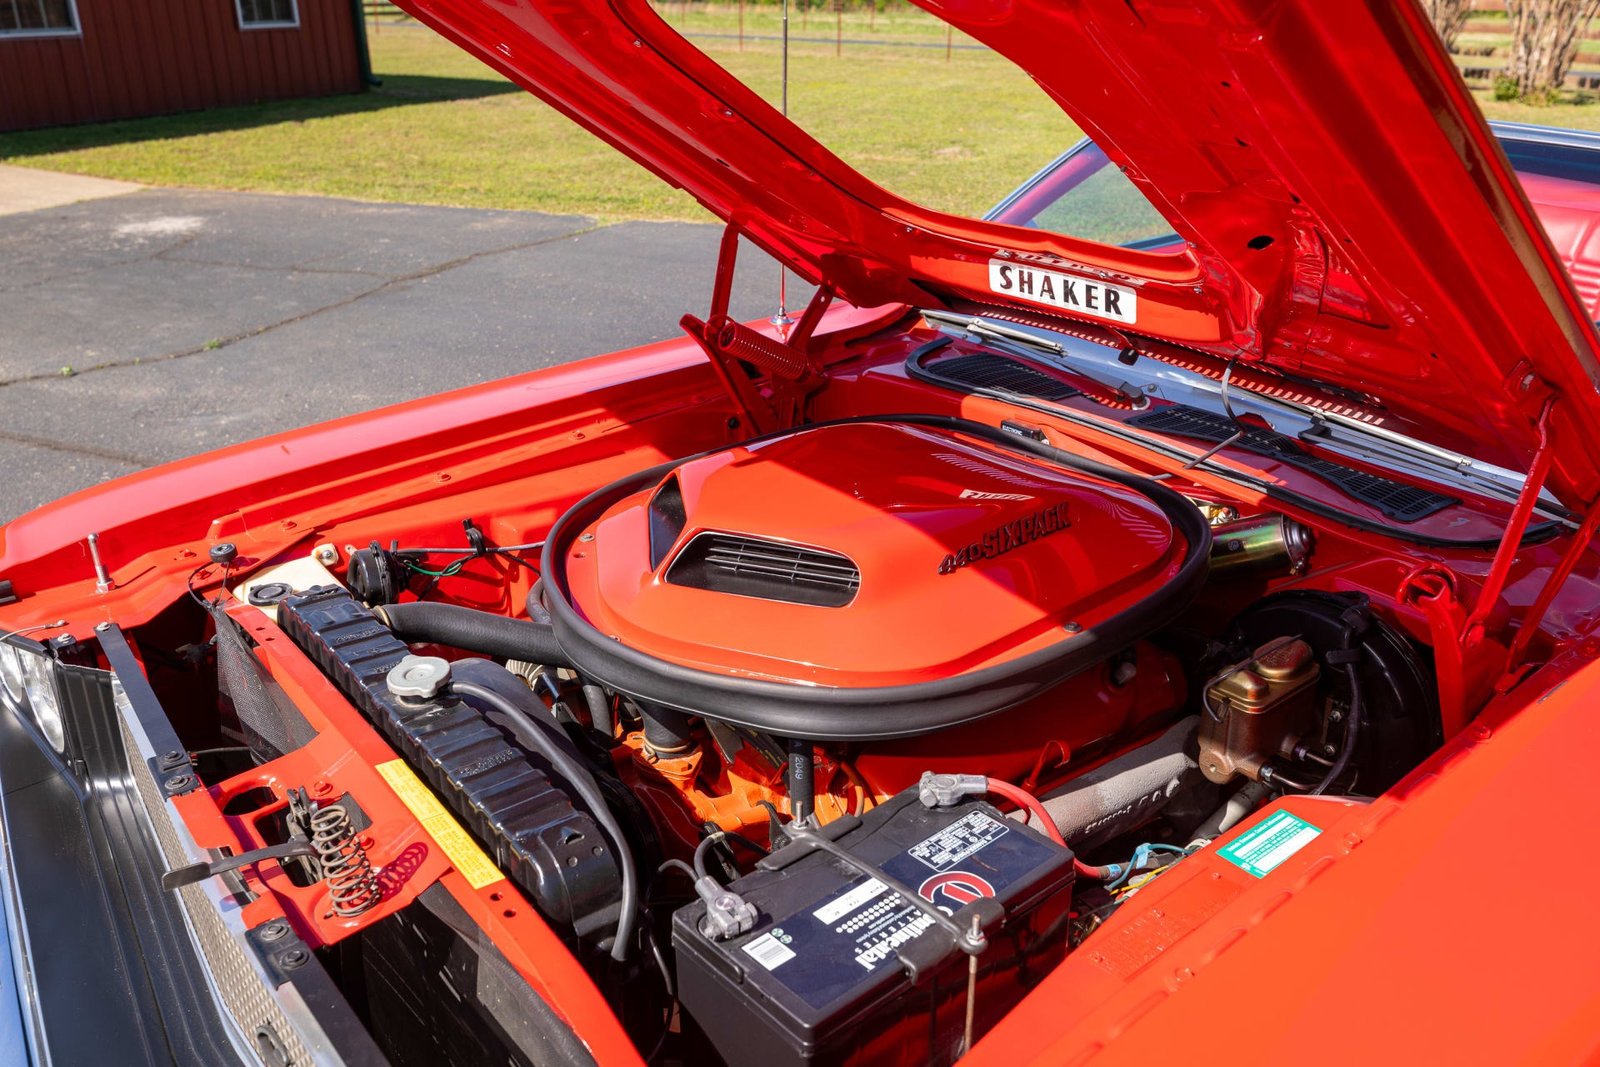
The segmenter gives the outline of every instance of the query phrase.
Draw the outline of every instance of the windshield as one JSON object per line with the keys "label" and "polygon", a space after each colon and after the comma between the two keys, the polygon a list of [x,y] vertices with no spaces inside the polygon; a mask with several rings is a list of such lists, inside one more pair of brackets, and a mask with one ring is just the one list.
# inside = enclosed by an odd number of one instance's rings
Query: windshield
{"label": "windshield", "polygon": [[[1052,233],[1143,250],[1163,250],[1182,240],[1136,185],[1091,141],[1084,139],[1041,171],[984,216],[990,220],[1045,230]],[[1561,222],[1558,209],[1580,199],[1586,213],[1594,210],[1595,189],[1600,188],[1600,137],[1582,132],[1493,124],[1497,137],[1547,229]],[[1587,303],[1600,313],[1600,289],[1580,283],[1579,288]],[[1570,249],[1563,255],[1570,272],[1574,264]]]}
{"label": "windshield", "polygon": [[986,217],[996,221],[1037,228],[1053,233],[1115,245],[1153,251],[1180,241],[1170,225],[1129,178],[1093,142],[1081,142],[1003,202]]}

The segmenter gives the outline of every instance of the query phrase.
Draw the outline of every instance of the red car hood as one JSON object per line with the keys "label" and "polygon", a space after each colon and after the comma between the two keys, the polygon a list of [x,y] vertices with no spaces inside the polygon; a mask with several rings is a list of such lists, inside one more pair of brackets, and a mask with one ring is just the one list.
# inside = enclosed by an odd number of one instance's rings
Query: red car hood
{"label": "red car hood", "polygon": [[[1358,391],[1455,448],[1516,469],[1528,469],[1543,432],[1555,455],[1549,485],[1568,505],[1582,509],[1600,492],[1597,335],[1506,161],[1420,9],[1408,0],[1330,4],[1323,0],[1132,0],[1118,4],[1038,0],[916,0],[1024,68],[1122,166],[1189,243],[1177,254],[1113,248],[1041,231],[951,216],[907,202],[862,177],[667,26],[644,0],[398,0],[403,7],[700,202],[800,273],[861,307],[902,301],[929,307],[960,298],[1041,310],[1249,360]],[[1033,264],[1032,285],[1019,287],[1006,265]]]}

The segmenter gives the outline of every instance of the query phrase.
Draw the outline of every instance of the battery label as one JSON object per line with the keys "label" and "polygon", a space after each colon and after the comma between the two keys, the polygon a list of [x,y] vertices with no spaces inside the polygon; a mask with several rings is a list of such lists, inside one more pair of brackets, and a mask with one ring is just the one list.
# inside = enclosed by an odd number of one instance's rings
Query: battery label
{"label": "battery label", "polygon": [[795,958],[796,954],[787,944],[781,935],[781,931],[776,933],[770,932],[759,937],[743,946],[743,951],[752,957],[759,964],[770,971]]}
{"label": "battery label", "polygon": [[743,953],[814,1007],[823,1007],[887,963],[892,966],[897,948],[921,935],[934,921],[877,878],[862,878],[807,910],[792,915],[740,946]]}
{"label": "battery label", "polygon": [[861,885],[813,912],[814,916],[823,924],[832,924],[842,917],[859,908],[865,903],[882,895],[888,888],[886,884],[875,878],[869,880]]}
{"label": "battery label", "polygon": [[944,829],[920,842],[908,850],[909,854],[937,873],[952,869],[963,860],[981,850],[1009,831],[1002,823],[981,812],[972,812]]}
{"label": "battery label", "polygon": [[857,965],[869,971],[892,956],[895,948],[911,940],[932,924],[932,920],[877,878],[870,878],[811,913],[838,939],[847,943],[849,953]]}
{"label": "battery label", "polygon": [[902,906],[896,909],[890,921],[880,923],[874,933],[862,943],[858,944],[854,960],[863,969],[870,971],[891,958],[899,947],[913,940],[934,925],[934,918],[901,904],[902,898],[897,895],[892,900]]}
{"label": "battery label", "polygon": [[1257,878],[1263,877],[1303,848],[1323,831],[1289,812],[1279,810],[1221,850],[1220,855],[1231,863]]}

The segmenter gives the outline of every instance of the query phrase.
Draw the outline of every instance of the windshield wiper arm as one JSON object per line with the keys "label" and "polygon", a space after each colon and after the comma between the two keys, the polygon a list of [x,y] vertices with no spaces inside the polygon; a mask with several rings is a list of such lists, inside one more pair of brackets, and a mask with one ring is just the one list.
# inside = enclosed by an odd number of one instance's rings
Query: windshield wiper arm
{"label": "windshield wiper arm", "polygon": [[1029,332],[986,320],[976,316],[967,317],[954,313],[924,310],[923,317],[944,327],[958,329],[971,338],[992,347],[1015,354],[1016,346],[1031,350],[1020,354],[1027,355],[1045,354],[1071,374],[1088,380],[1110,393],[1118,403],[1137,409],[1148,406],[1148,399],[1142,389],[1127,381],[1110,381],[1078,362],[1069,362],[1070,353],[1065,345]]}
{"label": "windshield wiper arm", "polygon": [[1068,355],[1064,345],[1052,340],[998,323],[992,323],[976,316],[968,318],[940,312],[926,312],[925,317],[957,326],[978,339],[1011,341],[1064,358]]}

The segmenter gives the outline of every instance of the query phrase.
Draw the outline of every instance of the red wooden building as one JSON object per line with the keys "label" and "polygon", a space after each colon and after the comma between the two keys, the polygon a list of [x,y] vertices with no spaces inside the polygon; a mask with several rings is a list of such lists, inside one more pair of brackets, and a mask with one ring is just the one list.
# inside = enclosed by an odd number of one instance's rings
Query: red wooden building
{"label": "red wooden building", "polygon": [[369,72],[360,0],[0,0],[0,131],[127,118],[220,106],[360,91]]}

